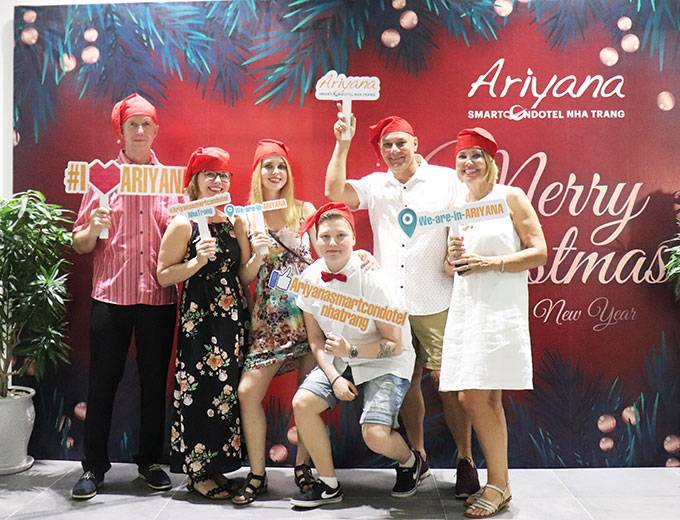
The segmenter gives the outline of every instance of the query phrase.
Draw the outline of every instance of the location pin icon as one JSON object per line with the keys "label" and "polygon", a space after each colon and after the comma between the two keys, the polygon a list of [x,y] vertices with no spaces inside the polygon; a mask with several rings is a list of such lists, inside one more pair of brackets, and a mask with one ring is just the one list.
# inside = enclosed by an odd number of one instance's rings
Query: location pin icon
{"label": "location pin icon", "polygon": [[234,215],[235,211],[235,207],[231,204],[227,204],[224,208],[225,213],[231,218]]}
{"label": "location pin icon", "polygon": [[416,228],[417,223],[416,218],[416,214],[413,210],[409,209],[404,209],[399,213],[398,218],[399,224],[403,231],[411,238]]}

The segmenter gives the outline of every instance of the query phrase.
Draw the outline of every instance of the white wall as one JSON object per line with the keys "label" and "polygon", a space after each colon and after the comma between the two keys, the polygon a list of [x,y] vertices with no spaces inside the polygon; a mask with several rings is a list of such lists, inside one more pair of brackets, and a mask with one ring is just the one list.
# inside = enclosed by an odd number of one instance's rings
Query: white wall
{"label": "white wall", "polygon": [[103,0],[98,2],[93,0],[1,0],[0,5],[0,46],[2,53],[0,63],[2,63],[2,78],[0,85],[0,197],[7,197],[13,192],[12,183],[13,120],[13,15],[15,6],[29,5],[31,6],[81,4],[110,3],[138,3],[147,2],[151,0]]}

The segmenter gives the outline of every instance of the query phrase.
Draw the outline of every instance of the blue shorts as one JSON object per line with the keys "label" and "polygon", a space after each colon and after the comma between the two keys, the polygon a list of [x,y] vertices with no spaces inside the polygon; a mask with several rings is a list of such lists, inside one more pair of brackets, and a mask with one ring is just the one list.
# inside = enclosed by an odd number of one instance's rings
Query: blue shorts
{"label": "blue shorts", "polygon": [[[374,379],[364,382],[356,388],[364,393],[363,411],[360,420],[360,424],[368,423],[385,425],[395,429],[399,426],[398,415],[405,395],[410,385],[410,381],[391,374],[385,374]],[[331,409],[340,401],[335,395],[330,382],[325,373],[317,366],[309,374],[299,388],[309,391],[325,400]],[[349,366],[342,375],[347,380],[354,383]]]}

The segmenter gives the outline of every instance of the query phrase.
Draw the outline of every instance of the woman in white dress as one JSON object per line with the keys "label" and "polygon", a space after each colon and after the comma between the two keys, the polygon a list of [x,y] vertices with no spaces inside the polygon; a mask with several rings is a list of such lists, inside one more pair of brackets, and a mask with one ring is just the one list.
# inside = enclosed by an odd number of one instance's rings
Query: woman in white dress
{"label": "woman in white dress", "polygon": [[476,518],[492,516],[509,504],[511,497],[508,479],[507,441],[507,426],[502,401],[502,390],[533,389],[531,349],[528,325],[528,270],[545,264],[547,256],[547,246],[537,215],[525,193],[519,188],[496,184],[498,170],[494,158],[497,146],[493,136],[483,128],[462,130],[458,136],[456,151],[456,169],[459,177],[468,188],[468,192],[452,204],[458,206],[483,201],[506,200],[509,215],[463,226],[457,234],[450,232],[445,269],[452,277],[457,272],[444,338],[440,390],[457,392],[459,400],[470,418],[486,460],[488,471],[487,485],[477,494],[469,498],[466,516]]}

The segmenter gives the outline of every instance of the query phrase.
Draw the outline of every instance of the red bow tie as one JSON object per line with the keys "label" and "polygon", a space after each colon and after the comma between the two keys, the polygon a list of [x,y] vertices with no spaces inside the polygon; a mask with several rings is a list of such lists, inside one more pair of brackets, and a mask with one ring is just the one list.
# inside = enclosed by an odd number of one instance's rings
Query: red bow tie
{"label": "red bow tie", "polygon": [[324,282],[328,282],[334,279],[337,279],[338,281],[345,282],[347,281],[347,277],[345,274],[341,273],[329,273],[331,272],[322,271],[321,273],[321,277]]}

